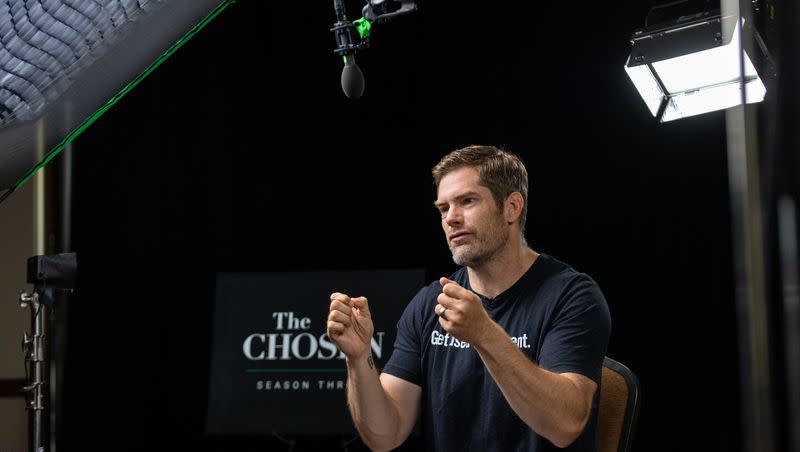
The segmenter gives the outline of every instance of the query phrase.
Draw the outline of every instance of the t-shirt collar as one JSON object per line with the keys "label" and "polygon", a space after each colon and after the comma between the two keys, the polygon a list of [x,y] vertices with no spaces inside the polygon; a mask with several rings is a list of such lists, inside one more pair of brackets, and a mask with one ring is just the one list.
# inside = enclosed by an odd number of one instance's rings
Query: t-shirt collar
{"label": "t-shirt collar", "polygon": [[475,291],[471,288],[471,284],[469,280],[469,275],[468,271],[465,271],[467,289],[471,290],[479,296],[485,307],[494,306],[511,296],[530,282],[532,282],[536,279],[535,276],[538,272],[538,269],[545,266],[545,264],[539,262],[542,261],[549,260],[549,256],[541,252],[531,265],[521,277],[510,287],[493,298],[488,297]]}

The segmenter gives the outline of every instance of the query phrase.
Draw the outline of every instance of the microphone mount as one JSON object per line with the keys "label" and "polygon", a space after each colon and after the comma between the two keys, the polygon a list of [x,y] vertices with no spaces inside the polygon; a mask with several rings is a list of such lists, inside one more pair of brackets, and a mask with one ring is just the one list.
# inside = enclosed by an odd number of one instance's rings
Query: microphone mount
{"label": "microphone mount", "polygon": [[416,0],[368,0],[362,11],[363,17],[351,22],[347,18],[344,0],[334,0],[334,7],[337,20],[330,31],[334,33],[336,43],[335,54],[342,56],[346,67],[354,67],[358,70],[361,83],[361,88],[363,92],[363,79],[355,63],[355,54],[370,47],[370,35],[372,25],[384,23],[395,18],[408,14],[417,10]]}

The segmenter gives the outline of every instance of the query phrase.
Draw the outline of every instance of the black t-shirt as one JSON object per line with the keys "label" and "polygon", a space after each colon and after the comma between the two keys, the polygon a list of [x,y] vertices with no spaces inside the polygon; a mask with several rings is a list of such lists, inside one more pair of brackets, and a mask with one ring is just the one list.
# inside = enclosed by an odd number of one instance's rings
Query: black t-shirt
{"label": "black t-shirt", "polygon": [[[422,387],[422,425],[427,449],[439,451],[594,451],[597,402],[595,395],[590,419],[584,431],[569,448],[559,449],[531,429],[513,411],[472,346],[452,337],[443,330],[433,309],[442,287],[437,280],[420,291],[408,305],[398,323],[398,332],[393,353],[382,371]],[[541,254],[527,272],[511,287],[493,299],[480,296],[490,317],[501,326],[525,355],[544,369],[559,373],[568,372],[579,373],[600,384],[601,368],[610,334],[611,322],[607,304],[598,286],[591,278],[548,255]],[[463,267],[449,278],[466,288],[470,288],[467,271]]]}

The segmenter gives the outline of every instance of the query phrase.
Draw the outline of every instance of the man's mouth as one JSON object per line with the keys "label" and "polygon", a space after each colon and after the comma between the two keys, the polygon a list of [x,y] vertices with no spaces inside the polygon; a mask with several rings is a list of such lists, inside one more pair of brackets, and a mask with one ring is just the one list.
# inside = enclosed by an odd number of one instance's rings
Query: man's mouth
{"label": "man's mouth", "polygon": [[450,235],[449,239],[450,243],[456,245],[468,239],[468,238],[471,234],[465,231],[461,232],[457,232],[451,235]]}

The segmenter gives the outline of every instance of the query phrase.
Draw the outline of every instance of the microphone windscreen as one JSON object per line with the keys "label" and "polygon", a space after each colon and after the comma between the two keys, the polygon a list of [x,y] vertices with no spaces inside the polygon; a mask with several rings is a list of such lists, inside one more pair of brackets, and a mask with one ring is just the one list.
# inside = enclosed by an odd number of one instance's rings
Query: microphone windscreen
{"label": "microphone windscreen", "polygon": [[349,65],[345,65],[342,71],[341,82],[343,91],[348,98],[353,99],[358,99],[363,94],[365,86],[364,76],[359,67],[355,64],[351,64]]}

